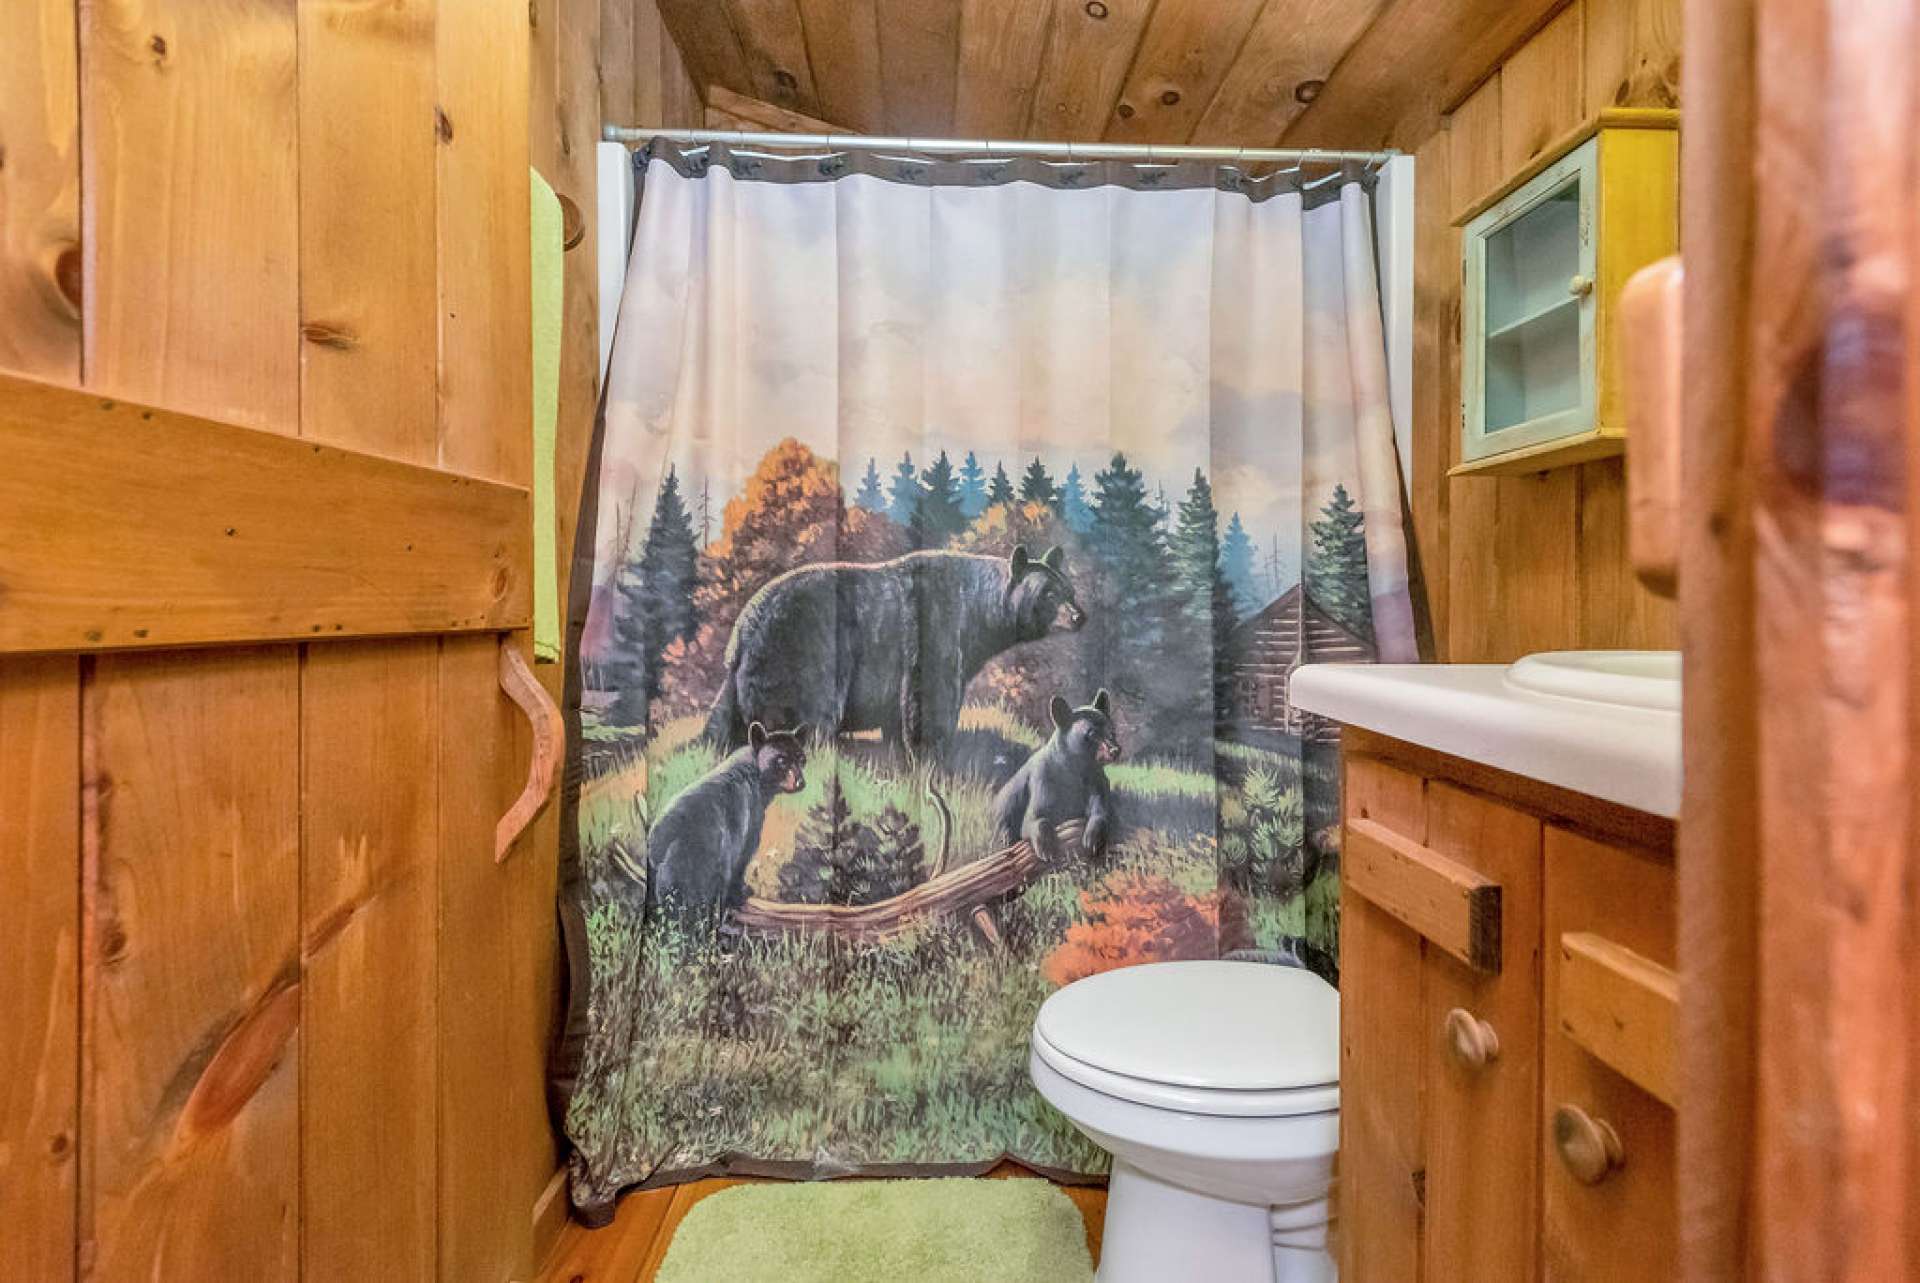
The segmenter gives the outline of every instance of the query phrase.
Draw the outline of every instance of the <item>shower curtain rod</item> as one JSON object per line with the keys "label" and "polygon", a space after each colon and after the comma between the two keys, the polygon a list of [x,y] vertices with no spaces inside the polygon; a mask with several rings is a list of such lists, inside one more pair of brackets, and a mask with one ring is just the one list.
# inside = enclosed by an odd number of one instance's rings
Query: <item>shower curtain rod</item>
{"label": "shower curtain rod", "polygon": [[853,150],[893,150],[937,154],[1056,157],[1068,160],[1206,161],[1340,164],[1354,161],[1378,167],[1402,153],[1392,150],[1342,150],[1105,143],[905,137],[893,136],[783,133],[625,126],[603,125],[604,140],[635,145],[658,137],[691,144],[721,143],[759,147]]}

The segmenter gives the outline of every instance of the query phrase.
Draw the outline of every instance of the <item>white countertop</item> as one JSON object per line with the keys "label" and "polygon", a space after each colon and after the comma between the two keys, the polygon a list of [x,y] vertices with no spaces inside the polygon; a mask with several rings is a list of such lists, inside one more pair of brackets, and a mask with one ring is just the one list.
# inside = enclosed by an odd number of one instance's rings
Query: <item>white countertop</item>
{"label": "white countertop", "polygon": [[1411,665],[1311,664],[1295,672],[1288,691],[1293,705],[1343,723],[1655,815],[1677,818],[1681,797],[1680,717],[1674,713],[1630,708],[1509,689],[1504,683],[1505,665]]}

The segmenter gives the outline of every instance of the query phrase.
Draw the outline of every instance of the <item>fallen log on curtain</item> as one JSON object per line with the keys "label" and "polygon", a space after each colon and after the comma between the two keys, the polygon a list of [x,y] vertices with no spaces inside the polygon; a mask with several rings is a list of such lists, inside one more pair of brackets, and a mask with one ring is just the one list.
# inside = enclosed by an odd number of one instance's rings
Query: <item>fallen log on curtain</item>
{"label": "fallen log on curtain", "polygon": [[[1025,839],[1009,847],[931,879],[903,893],[870,904],[856,905],[788,903],[751,897],[735,914],[735,923],[747,931],[819,931],[862,940],[883,939],[901,932],[914,920],[931,915],[972,915],[975,911],[1017,894],[1047,868]],[[1072,820],[1056,829],[1062,844],[1077,850],[1083,824]]]}

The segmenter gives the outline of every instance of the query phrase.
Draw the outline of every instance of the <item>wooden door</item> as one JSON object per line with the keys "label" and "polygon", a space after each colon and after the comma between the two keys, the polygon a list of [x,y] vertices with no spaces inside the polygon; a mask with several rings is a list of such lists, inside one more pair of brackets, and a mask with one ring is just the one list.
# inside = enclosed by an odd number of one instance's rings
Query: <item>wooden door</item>
{"label": "wooden door", "polygon": [[1537,1276],[1541,951],[1541,821],[1493,798],[1368,756],[1348,755],[1345,767],[1345,837],[1342,900],[1342,1128],[1339,1216],[1341,1277],[1357,1280],[1469,1280],[1517,1283]]}
{"label": "wooden door", "polygon": [[1920,52],[1911,0],[1762,0],[1750,5],[1691,0],[1686,16],[1687,136],[1683,143],[1684,361],[1680,598],[1686,656],[1684,731],[1687,795],[1680,831],[1682,1034],[1680,1169],[1683,1278],[1881,1281],[1920,1273],[1920,1215],[1912,1195],[1917,1136],[1914,894],[1916,855],[1914,524],[1920,345],[1916,261],[1914,97]]}
{"label": "wooden door", "polygon": [[[1422,1277],[1430,1283],[1517,1283],[1537,1276],[1539,1067],[1541,968],[1541,825],[1539,819],[1487,797],[1437,780],[1427,783],[1427,846],[1499,884],[1499,963],[1497,971],[1473,968],[1438,948],[1424,951],[1422,1028],[1429,1065],[1425,1106],[1426,1200],[1426,1260]],[[1476,1020],[1497,1039],[1497,1054],[1481,1059],[1456,1055],[1450,1021]]]}
{"label": "wooden door", "polygon": [[[532,1269],[534,1208],[556,1169],[541,1080],[554,969],[552,835],[496,866],[493,827],[524,777],[525,726],[499,691],[499,647],[526,624],[529,548],[528,7],[524,0],[366,5],[338,0],[28,0],[0,43],[0,438],[0,797],[0,1210],[0,1275],[9,1278],[357,1278],[502,1280]],[[453,605],[454,582],[494,605]]]}
{"label": "wooden door", "polygon": [[[1421,1120],[1422,1080],[1430,1047],[1424,1032],[1420,982],[1423,941],[1419,934],[1368,900],[1343,890],[1340,941],[1342,991],[1368,999],[1343,1006],[1341,1026],[1341,1164],[1337,1196],[1340,1276],[1353,1280],[1419,1279],[1425,1173],[1425,1139]],[[1426,840],[1425,781],[1418,775],[1370,758],[1349,756],[1345,761],[1344,807],[1347,820],[1371,819],[1414,843]]]}

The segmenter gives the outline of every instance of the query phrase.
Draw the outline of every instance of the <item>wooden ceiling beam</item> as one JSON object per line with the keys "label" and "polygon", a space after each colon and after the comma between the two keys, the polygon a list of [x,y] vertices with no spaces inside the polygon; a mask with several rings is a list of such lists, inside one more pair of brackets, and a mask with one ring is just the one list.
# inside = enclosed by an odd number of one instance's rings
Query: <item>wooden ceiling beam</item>
{"label": "wooden ceiling beam", "polygon": [[[1387,145],[1410,147],[1430,135],[1447,113],[1464,100],[1499,67],[1501,61],[1555,16],[1570,0],[1390,0],[1335,68],[1319,96],[1280,136],[1285,145],[1366,148]],[[1415,66],[1440,69],[1439,75],[1417,75]]]}
{"label": "wooden ceiling beam", "polygon": [[855,134],[859,130],[738,93],[722,85],[709,85],[706,92],[708,128],[735,129],[787,133]]}

